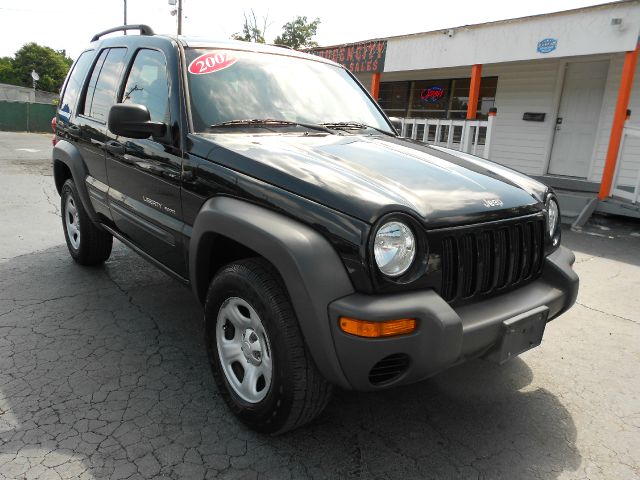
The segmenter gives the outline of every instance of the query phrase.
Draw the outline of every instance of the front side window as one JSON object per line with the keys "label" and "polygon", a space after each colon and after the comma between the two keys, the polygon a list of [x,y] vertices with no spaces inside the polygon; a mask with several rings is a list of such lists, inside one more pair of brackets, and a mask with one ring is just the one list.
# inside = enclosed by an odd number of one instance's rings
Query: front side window
{"label": "front side window", "polygon": [[375,105],[343,68],[316,61],[275,54],[207,49],[187,49],[188,76],[193,124],[196,131],[205,131],[212,125],[234,120],[269,119],[311,123],[357,122],[388,131],[390,127]]}
{"label": "front side window", "polygon": [[94,67],[85,97],[84,110],[84,114],[102,122],[106,122],[110,107],[115,103],[117,86],[118,87],[126,53],[126,48],[113,48],[102,51]]}
{"label": "front side window", "polygon": [[150,113],[151,120],[156,122],[169,123],[169,91],[167,79],[167,70],[164,54],[155,50],[143,49],[137,53],[126,83],[121,103],[131,103],[145,105]]}

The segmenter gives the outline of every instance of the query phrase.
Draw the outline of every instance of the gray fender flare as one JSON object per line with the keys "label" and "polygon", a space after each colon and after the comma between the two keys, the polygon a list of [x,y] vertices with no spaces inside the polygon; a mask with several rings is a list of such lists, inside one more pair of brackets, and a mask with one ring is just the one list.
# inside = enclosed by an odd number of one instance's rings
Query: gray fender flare
{"label": "gray fender flare", "polygon": [[69,169],[71,173],[82,204],[89,217],[95,222],[100,222],[91,202],[85,181],[88,175],[87,168],[77,147],[69,141],[63,140],[59,140],[53,148],[52,156],[53,162],[60,161],[64,163]]}
{"label": "gray fender flare", "polygon": [[354,289],[341,260],[329,242],[315,230],[286,216],[256,205],[230,197],[217,197],[204,202],[194,224],[190,241],[189,258],[190,278],[197,297],[203,303],[208,288],[209,270],[211,263],[211,240],[217,235],[223,235],[251,249],[272,263],[281,275],[287,289],[307,346],[319,370],[328,381],[344,388],[350,388],[338,361],[329,322],[328,306],[334,300],[353,293]]}

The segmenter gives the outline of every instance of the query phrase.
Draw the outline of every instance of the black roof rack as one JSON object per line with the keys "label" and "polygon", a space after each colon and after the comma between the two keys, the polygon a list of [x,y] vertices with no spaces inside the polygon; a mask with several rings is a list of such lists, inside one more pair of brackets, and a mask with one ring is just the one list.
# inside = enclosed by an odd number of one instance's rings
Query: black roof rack
{"label": "black roof rack", "polygon": [[101,37],[110,33],[119,31],[136,30],[140,30],[140,34],[149,36],[154,35],[154,32],[150,26],[143,24],[137,24],[133,25],[125,25],[116,27],[100,32],[96,34],[92,37],[91,42],[93,42],[97,40]]}
{"label": "black roof rack", "polygon": [[271,43],[267,45],[283,48],[285,48],[291,50],[295,50],[294,48],[287,45],[279,44],[275,43]]}

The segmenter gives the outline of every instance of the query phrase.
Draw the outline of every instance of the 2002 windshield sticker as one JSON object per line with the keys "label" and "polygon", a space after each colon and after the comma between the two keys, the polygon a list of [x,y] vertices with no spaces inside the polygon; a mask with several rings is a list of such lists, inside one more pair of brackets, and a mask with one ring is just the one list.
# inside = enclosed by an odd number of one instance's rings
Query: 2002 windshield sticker
{"label": "2002 windshield sticker", "polygon": [[189,73],[198,75],[203,74],[210,74],[227,68],[233,65],[238,59],[233,53],[224,51],[217,51],[200,55],[191,62],[188,68]]}

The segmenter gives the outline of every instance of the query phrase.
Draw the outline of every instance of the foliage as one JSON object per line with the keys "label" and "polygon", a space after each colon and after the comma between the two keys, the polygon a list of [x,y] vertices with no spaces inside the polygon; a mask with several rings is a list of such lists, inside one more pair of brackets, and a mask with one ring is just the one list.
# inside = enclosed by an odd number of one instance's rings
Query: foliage
{"label": "foliage", "polygon": [[235,40],[245,41],[257,43],[265,43],[265,37],[264,37],[267,26],[267,16],[263,17],[263,25],[261,29],[258,25],[256,16],[253,10],[251,10],[251,15],[248,17],[245,11],[244,16],[244,24],[242,32],[233,34],[231,38]]}
{"label": "foliage", "polygon": [[13,69],[13,59],[9,57],[0,57],[0,83],[3,83],[17,85],[17,78]]}
{"label": "foliage", "polygon": [[[283,25],[281,35],[277,36],[274,42],[276,44],[290,47],[294,49],[299,49],[313,47],[317,46],[317,42],[313,41],[313,37],[316,35],[318,26],[321,23],[319,17],[310,22],[306,16],[297,16],[295,19]],[[268,25],[266,16],[262,18],[262,26],[258,26],[258,21],[255,12],[251,9],[250,14],[244,13],[244,23],[242,31],[232,35],[232,39],[250,42],[261,43],[265,43],[266,30]]]}
{"label": "foliage", "polygon": [[317,18],[309,23],[306,16],[298,16],[296,19],[283,25],[283,30],[281,35],[277,37],[274,42],[275,44],[287,46],[297,50],[302,48],[315,47],[319,44],[311,39],[316,35],[317,29],[321,19]]}
{"label": "foliage", "polygon": [[33,85],[31,73],[34,69],[39,74],[40,78],[36,85],[38,89],[50,92],[59,92],[72,62],[71,58],[67,56],[65,50],[58,51],[32,42],[26,44],[16,52],[14,58],[6,57],[0,58],[0,82],[29,87]]}

